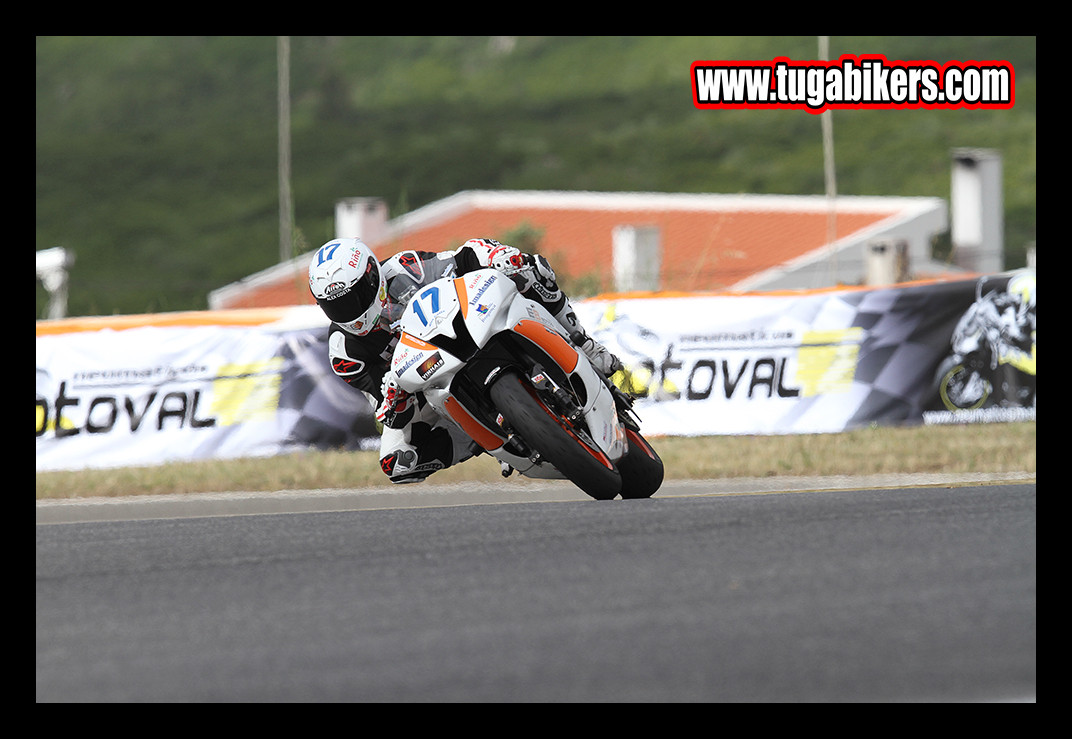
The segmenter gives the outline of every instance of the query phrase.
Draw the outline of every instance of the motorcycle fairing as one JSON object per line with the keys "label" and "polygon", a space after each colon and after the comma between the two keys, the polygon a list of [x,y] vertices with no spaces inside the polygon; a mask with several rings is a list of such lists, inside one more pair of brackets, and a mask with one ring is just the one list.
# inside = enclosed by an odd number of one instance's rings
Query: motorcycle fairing
{"label": "motorcycle fairing", "polygon": [[413,296],[401,322],[402,335],[391,364],[403,388],[410,392],[420,392],[441,414],[453,420],[484,448],[528,476],[551,477],[560,476],[548,465],[538,465],[509,451],[509,438],[505,430],[489,424],[494,418],[494,410],[480,407],[481,388],[490,385],[504,366],[518,366],[517,355],[533,356],[529,364],[545,366],[576,395],[586,418],[601,419],[589,432],[596,443],[613,462],[621,458],[629,447],[618,419],[613,397],[606,383],[568,340],[563,327],[538,303],[520,295],[511,281],[493,270],[481,270],[462,277],[439,280]]}

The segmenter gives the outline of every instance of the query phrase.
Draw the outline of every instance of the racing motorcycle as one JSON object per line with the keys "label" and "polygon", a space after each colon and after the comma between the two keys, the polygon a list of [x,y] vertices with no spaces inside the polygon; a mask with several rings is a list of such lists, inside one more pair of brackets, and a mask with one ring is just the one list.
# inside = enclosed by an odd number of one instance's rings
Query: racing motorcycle
{"label": "racing motorcycle", "polygon": [[952,353],[939,366],[935,377],[941,402],[946,410],[973,410],[994,405],[1018,407],[1031,407],[1035,401],[1034,327],[1014,316],[1015,303],[1002,290],[993,290],[984,294],[985,277],[977,282],[976,299],[956,325],[951,338]]}
{"label": "racing motorcycle", "polygon": [[598,372],[545,307],[521,295],[510,278],[492,269],[482,269],[457,278],[440,278],[413,296],[400,321],[401,334],[391,362],[400,387],[413,394],[421,393],[441,416],[452,420],[481,447],[503,464],[504,477],[515,470],[523,476],[546,479],[567,479],[596,500],[651,497],[663,481],[663,461],[640,433],[639,418],[633,410],[633,400]]}

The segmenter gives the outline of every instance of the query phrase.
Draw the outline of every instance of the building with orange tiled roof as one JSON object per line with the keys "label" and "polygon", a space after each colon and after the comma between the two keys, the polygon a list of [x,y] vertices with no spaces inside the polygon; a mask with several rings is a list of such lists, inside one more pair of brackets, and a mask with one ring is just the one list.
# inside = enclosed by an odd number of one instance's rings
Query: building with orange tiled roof
{"label": "building with orange tiled roof", "polygon": [[[949,229],[948,207],[940,198],[803,196],[525,191],[464,191],[388,221],[382,199],[357,198],[339,202],[336,213],[337,236],[361,236],[382,259],[403,250],[439,251],[458,247],[470,237],[489,237],[509,241],[510,234],[525,231],[538,237],[535,250],[547,257],[564,282],[581,280],[604,291],[643,290],[686,292],[723,292],[804,289],[923,278],[957,270],[932,262],[931,245],[935,236]],[[306,304],[312,302],[307,286],[307,264],[312,254],[304,254],[213,292],[209,301],[212,309]],[[632,279],[639,267],[654,267],[644,280]]]}

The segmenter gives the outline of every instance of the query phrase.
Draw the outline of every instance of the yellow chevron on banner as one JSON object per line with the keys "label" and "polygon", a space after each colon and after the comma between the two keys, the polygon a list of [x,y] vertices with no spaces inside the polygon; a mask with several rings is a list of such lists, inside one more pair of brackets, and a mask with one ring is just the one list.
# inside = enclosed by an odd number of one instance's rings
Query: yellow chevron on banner
{"label": "yellow chevron on banner", "polygon": [[864,330],[858,326],[842,329],[808,331],[803,334],[798,356],[797,382],[801,389],[802,396],[847,392],[853,380]]}
{"label": "yellow chevron on banner", "polygon": [[278,408],[284,358],[274,357],[270,359],[251,363],[222,365],[217,376],[213,381],[210,411],[216,418],[219,425],[225,426],[254,421],[267,421],[273,418]]}

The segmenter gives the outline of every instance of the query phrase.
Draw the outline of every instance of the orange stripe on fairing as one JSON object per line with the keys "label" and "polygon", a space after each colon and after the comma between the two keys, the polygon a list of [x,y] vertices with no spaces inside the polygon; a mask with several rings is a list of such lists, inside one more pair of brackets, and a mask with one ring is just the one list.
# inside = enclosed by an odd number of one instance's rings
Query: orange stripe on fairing
{"label": "orange stripe on fairing", "polygon": [[513,330],[532,341],[543,349],[567,374],[572,372],[576,367],[578,360],[577,351],[560,335],[536,320],[523,319],[514,326]]}
{"label": "orange stripe on fairing", "polygon": [[486,450],[492,451],[502,446],[505,440],[486,427],[468,412],[454,397],[447,399],[445,407],[449,415],[465,432]]}
{"label": "orange stripe on fairing", "polygon": [[399,339],[399,342],[407,346],[421,350],[428,351],[434,351],[439,348],[434,345],[420,339],[405,332],[402,332]]}
{"label": "orange stripe on fairing", "polygon": [[461,308],[463,319],[467,318],[468,310],[468,302],[467,291],[464,280],[463,278],[455,278],[454,282],[456,287],[456,290]]}

